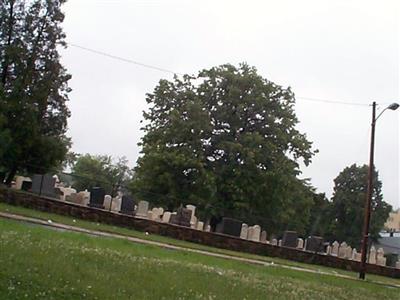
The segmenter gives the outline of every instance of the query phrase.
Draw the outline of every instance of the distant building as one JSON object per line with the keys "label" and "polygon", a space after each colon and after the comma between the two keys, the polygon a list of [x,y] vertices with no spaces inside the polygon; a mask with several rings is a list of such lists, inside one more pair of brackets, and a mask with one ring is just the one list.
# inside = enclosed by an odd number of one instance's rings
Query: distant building
{"label": "distant building", "polygon": [[396,210],[398,211],[392,212],[390,213],[388,218],[385,224],[384,225],[385,230],[389,231],[400,232],[400,209]]}

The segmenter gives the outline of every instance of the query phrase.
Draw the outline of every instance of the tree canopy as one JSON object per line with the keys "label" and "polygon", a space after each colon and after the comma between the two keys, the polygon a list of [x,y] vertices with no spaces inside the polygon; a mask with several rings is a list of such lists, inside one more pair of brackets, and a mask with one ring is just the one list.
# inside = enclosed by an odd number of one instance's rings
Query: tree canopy
{"label": "tree canopy", "polygon": [[[334,180],[334,191],[330,211],[330,223],[327,232],[331,235],[330,239],[335,239],[339,241],[345,241],[355,247],[360,245],[361,241],[364,215],[364,211],[367,189],[368,165],[359,166],[353,164],[342,171]],[[392,207],[383,200],[382,189],[382,184],[379,178],[378,173],[375,169],[373,172],[373,187],[371,211],[370,232],[371,238],[375,240],[379,237],[379,233],[388,217]]]}
{"label": "tree canopy", "polygon": [[118,188],[122,187],[127,185],[131,179],[132,175],[132,170],[129,168],[127,159],[124,157],[119,158],[115,161],[111,156],[103,155],[94,155],[87,154],[78,156],[75,163],[72,167],[72,182],[74,187],[79,190],[89,189],[95,186],[104,188],[108,194],[112,194],[116,192]]}
{"label": "tree canopy", "polygon": [[235,215],[262,215],[272,228],[277,226],[276,219],[282,224],[293,224],[296,229],[304,230],[310,208],[313,202],[309,187],[304,180],[298,179],[300,159],[308,166],[314,153],[311,142],[295,128],[298,122],[294,111],[295,97],[290,88],[286,89],[260,76],[255,68],[242,63],[238,68],[228,64],[202,71],[195,77],[186,75],[181,79],[175,77],[173,81],[161,80],[153,93],[146,94],[150,109],[144,113],[146,125],[142,128],[145,133],[141,143],[143,156],[138,160],[133,188],[137,193],[151,192],[165,197],[154,196],[152,201],[162,203],[170,207],[176,207],[182,202],[195,204],[204,208],[208,208],[215,214],[225,214],[233,211]]}
{"label": "tree canopy", "polygon": [[1,144],[0,157],[0,168],[8,173],[8,183],[17,171],[26,172],[45,172],[62,162],[71,142],[66,136],[67,122],[70,112],[66,104],[70,90],[67,83],[70,78],[65,69],[60,63],[59,46],[65,46],[63,31],[61,25],[64,19],[64,15],[60,8],[66,0],[35,0],[31,1],[13,0],[0,1],[0,140]]}

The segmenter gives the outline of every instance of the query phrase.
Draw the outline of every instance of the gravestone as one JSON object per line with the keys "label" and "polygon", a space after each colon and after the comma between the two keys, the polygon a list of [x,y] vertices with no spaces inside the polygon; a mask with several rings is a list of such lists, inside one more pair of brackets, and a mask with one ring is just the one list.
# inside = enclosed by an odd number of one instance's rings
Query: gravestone
{"label": "gravestone", "polygon": [[136,216],[143,217],[147,218],[148,214],[148,212],[149,202],[145,201],[139,201],[137,210],[136,212]]}
{"label": "gravestone", "polygon": [[89,204],[90,196],[90,192],[89,192],[86,190],[78,193],[75,200],[77,201],[75,203],[82,205],[86,205],[85,206]]}
{"label": "gravestone", "polygon": [[243,223],[241,229],[240,238],[245,239],[247,239],[248,231],[248,225],[245,223]]}
{"label": "gravestone", "polygon": [[192,214],[192,218],[195,214],[196,206],[192,205],[186,205],[186,208],[190,210],[191,210]]}
{"label": "gravestone", "polygon": [[123,195],[121,199],[121,202],[120,213],[129,215],[133,215],[134,211],[134,207],[135,205],[134,200],[131,196],[127,195]]}
{"label": "gravestone", "polygon": [[374,246],[372,246],[369,253],[369,257],[368,262],[371,264],[376,264],[376,251]]}
{"label": "gravestone", "polygon": [[197,227],[198,220],[196,216],[192,214],[190,221],[190,225],[192,225],[189,227],[196,229]]}
{"label": "gravestone", "polygon": [[351,247],[352,246],[348,246],[346,249],[345,257],[343,258],[347,259],[351,259],[352,258],[352,254],[353,250]]}
{"label": "gravestone", "polygon": [[378,248],[376,258],[376,264],[382,266],[386,266],[386,257],[384,257],[384,252],[383,248]]}
{"label": "gravestone", "polygon": [[198,221],[197,224],[197,228],[195,229],[203,231],[204,225],[205,224],[201,221]]}
{"label": "gravestone", "polygon": [[282,240],[280,238],[278,241],[278,246],[281,247],[282,245]]}
{"label": "gravestone", "polygon": [[165,223],[169,223],[171,215],[171,212],[168,211],[164,212],[164,213],[162,217],[162,222]]}
{"label": "gravestone", "polygon": [[207,232],[210,232],[211,230],[211,225],[208,224],[205,228],[206,233]]}
{"label": "gravestone", "polygon": [[297,244],[296,248],[300,250],[303,250],[304,246],[304,240],[302,238],[298,238],[297,240]]}
{"label": "gravestone", "polygon": [[277,238],[276,240],[275,238],[271,240],[271,245],[277,246],[278,244]]}
{"label": "gravestone", "polygon": [[15,183],[12,188],[19,190],[24,190],[26,191],[30,188],[26,189],[26,186],[25,189],[22,187],[29,185],[30,183],[30,187],[32,185],[32,181],[29,177],[17,176],[15,182]]}
{"label": "gravestone", "polygon": [[223,217],[220,223],[217,225],[216,232],[224,234],[233,236],[240,237],[242,226],[242,222],[238,220],[231,218]]}
{"label": "gravestone", "polygon": [[339,258],[345,258],[346,256],[347,247],[347,243],[346,242],[342,242],[340,245],[338,255]]}
{"label": "gravestone", "polygon": [[260,242],[265,243],[267,243],[267,233],[264,229],[261,233],[260,238]]}
{"label": "gravestone", "polygon": [[62,195],[61,194],[60,198],[62,201],[66,201],[66,197],[72,194],[75,194],[77,192],[76,189],[75,189],[71,187],[61,187],[61,186],[57,188],[61,191]]}
{"label": "gravestone", "polygon": [[99,187],[93,187],[90,192],[89,208],[90,207],[99,208],[104,209],[104,203],[105,191],[103,188]]}
{"label": "gravestone", "polygon": [[307,237],[305,250],[307,251],[316,252],[322,252],[323,250],[323,238],[318,236],[312,236],[308,238]]}
{"label": "gravestone", "polygon": [[326,249],[326,253],[327,255],[331,255],[332,253],[332,248],[329,244]]}
{"label": "gravestone", "polygon": [[36,194],[38,194],[49,197],[53,197],[53,199],[56,195],[55,191],[55,187],[56,179],[52,176],[48,174],[43,175],[35,174],[32,179],[32,192]]}
{"label": "gravestone", "polygon": [[396,270],[397,269],[400,269],[400,261],[397,261],[395,265]]}
{"label": "gravestone", "polygon": [[297,244],[298,235],[296,231],[285,231],[282,240],[282,246],[285,247],[296,248]]}
{"label": "gravestone", "polygon": [[159,221],[161,221],[162,216],[164,212],[164,209],[160,207],[156,208],[153,208],[152,211],[152,220]]}
{"label": "gravestone", "polygon": [[255,241],[258,242],[260,241],[261,228],[259,225],[255,225],[251,227],[253,228],[251,236],[250,235],[249,240]]}
{"label": "gravestone", "polygon": [[334,256],[338,256],[339,248],[339,243],[336,241],[334,241],[332,245],[332,250],[331,255]]}
{"label": "gravestone", "polygon": [[173,224],[182,226],[189,227],[191,226],[190,222],[192,214],[192,212],[191,210],[186,208],[181,207],[177,210],[176,214],[172,214],[170,219],[170,223]]}
{"label": "gravestone", "polygon": [[105,195],[104,200],[104,205],[105,209],[110,211],[111,210],[112,200],[112,196],[110,195]]}

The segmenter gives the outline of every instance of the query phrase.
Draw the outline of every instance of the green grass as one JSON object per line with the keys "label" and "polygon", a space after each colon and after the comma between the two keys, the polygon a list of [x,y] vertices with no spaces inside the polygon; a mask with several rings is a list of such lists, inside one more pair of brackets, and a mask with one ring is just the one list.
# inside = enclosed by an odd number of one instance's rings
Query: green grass
{"label": "green grass", "polygon": [[[18,214],[21,215],[46,220],[51,220],[59,223],[81,227],[86,229],[90,229],[126,235],[143,239],[166,243],[172,245],[180,246],[188,248],[209,251],[238,257],[254,259],[265,261],[288,266],[292,266],[319,271],[332,274],[340,274],[357,278],[358,274],[354,272],[315,265],[313,265],[291,261],[274,257],[268,257],[233,251],[215,248],[203,245],[188,242],[151,234],[147,235],[143,232],[105,224],[91,222],[64,216],[10,205],[0,202],[0,211]],[[393,284],[400,285],[400,280],[381,276],[367,274],[367,281],[378,281],[387,284]]]}
{"label": "green grass", "polygon": [[400,289],[371,283],[274,267],[257,266],[230,260],[211,257],[189,252],[170,250],[154,246],[131,243],[125,240],[95,237],[73,232],[65,232],[5,219],[0,219],[0,299],[7,299],[399,299]]}

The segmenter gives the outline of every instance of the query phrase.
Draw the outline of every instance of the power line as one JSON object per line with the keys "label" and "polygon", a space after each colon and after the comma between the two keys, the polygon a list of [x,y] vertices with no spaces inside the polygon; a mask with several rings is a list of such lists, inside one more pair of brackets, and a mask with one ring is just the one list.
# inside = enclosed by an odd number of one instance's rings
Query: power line
{"label": "power line", "polygon": [[323,103],[338,104],[344,105],[361,106],[370,106],[370,104],[360,103],[353,102],[349,102],[337,100],[330,100],[317,98],[313,98],[307,97],[297,96],[296,98],[308,101],[319,102]]}
{"label": "power line", "polygon": [[183,74],[170,70],[155,66],[143,63],[129,59],[118,56],[104,52],[89,48],[75,44],[71,43],[66,43],[69,45],[73,47],[81,49],[90,52],[100,55],[104,56],[118,60],[128,63],[138,65],[147,68],[157,70],[163,72],[180,75],[183,76]]}
{"label": "power line", "polygon": [[[124,62],[137,65],[143,67],[163,72],[177,75],[184,76],[184,74],[167,69],[143,63],[130,59],[111,54],[101,51],[86,47],[77,44],[71,43],[66,43],[69,45],[76,48],[107,57],[118,60]],[[316,98],[309,97],[297,96],[296,98],[308,101],[318,102],[322,103],[339,104],[343,105],[364,106],[369,106],[369,104],[350,102],[336,100],[332,100]]]}

